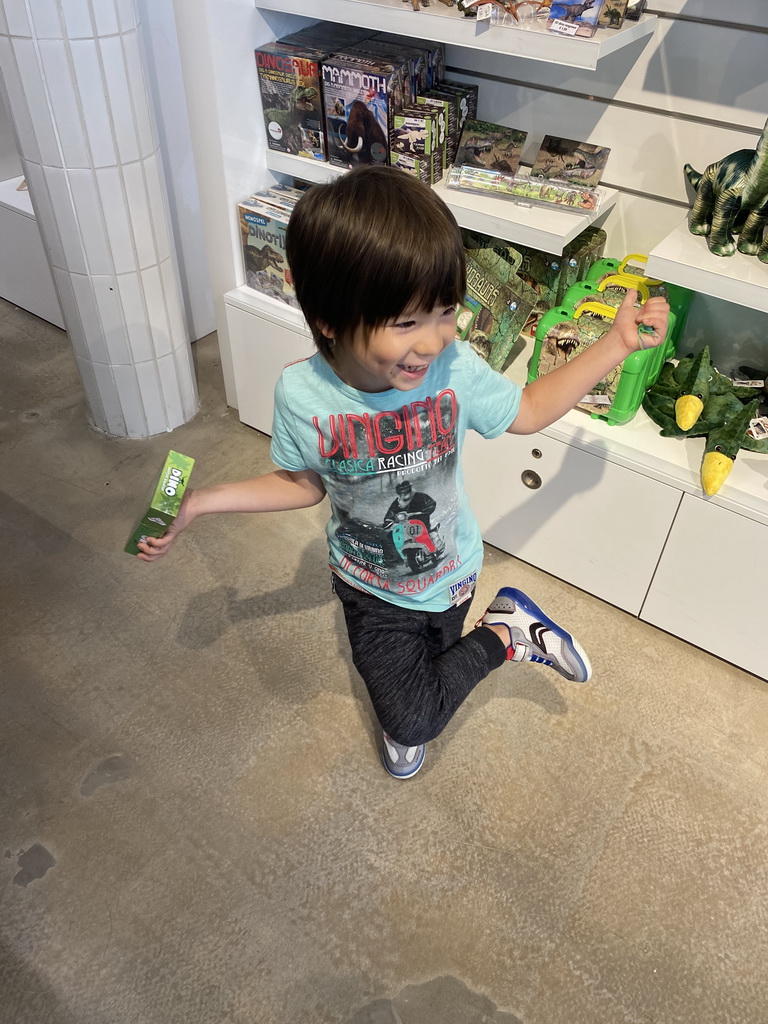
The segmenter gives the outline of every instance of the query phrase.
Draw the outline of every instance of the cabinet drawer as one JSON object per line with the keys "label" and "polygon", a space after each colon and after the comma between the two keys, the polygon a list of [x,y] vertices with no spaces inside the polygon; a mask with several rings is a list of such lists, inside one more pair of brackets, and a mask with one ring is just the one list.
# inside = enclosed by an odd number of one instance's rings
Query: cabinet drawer
{"label": "cabinet drawer", "polygon": [[685,494],[652,585],[641,612],[641,618],[768,680],[768,649],[765,638],[766,581],[768,577],[768,527],[692,495]]}
{"label": "cabinet drawer", "polygon": [[468,492],[485,541],[632,613],[639,613],[680,501],[679,491],[543,435],[522,436],[506,434],[490,442],[471,431],[467,436],[463,462]]}

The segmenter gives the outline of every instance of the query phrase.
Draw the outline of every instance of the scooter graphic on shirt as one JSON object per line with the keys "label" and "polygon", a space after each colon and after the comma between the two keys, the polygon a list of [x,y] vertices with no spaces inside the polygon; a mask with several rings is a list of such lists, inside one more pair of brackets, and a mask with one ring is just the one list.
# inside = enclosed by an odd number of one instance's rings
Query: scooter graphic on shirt
{"label": "scooter graphic on shirt", "polygon": [[435,566],[440,562],[445,550],[438,522],[430,531],[421,519],[407,517],[406,513],[400,513],[390,528],[391,537],[398,554],[406,563],[413,574],[420,573]]}

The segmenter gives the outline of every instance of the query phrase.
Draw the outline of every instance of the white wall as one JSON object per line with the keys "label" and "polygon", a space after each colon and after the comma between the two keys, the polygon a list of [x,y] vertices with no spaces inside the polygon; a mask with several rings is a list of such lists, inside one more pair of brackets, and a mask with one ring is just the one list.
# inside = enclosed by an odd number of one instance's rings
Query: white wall
{"label": "white wall", "polygon": [[191,338],[195,340],[215,330],[215,318],[202,223],[200,198],[189,126],[189,121],[172,0],[135,0],[142,25],[142,36],[147,70],[157,118],[160,146],[165,171],[171,224],[178,265],[182,297]]}

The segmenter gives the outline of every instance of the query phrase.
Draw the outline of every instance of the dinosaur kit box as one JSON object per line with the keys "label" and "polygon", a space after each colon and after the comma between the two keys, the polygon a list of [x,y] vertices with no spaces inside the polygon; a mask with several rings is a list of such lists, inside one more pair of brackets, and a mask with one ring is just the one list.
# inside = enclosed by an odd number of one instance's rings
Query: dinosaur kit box
{"label": "dinosaur kit box", "polygon": [[384,58],[352,52],[335,54],[322,62],[322,91],[327,137],[328,160],[334,165],[349,168],[362,164],[385,164],[389,162],[389,141],[394,122],[394,114],[411,101],[411,80],[407,69]]}
{"label": "dinosaur kit box", "polygon": [[429,185],[434,184],[441,179],[444,160],[444,139],[441,147],[438,111],[434,108],[426,106],[409,107],[395,114],[393,130],[390,142],[390,163],[414,175]]}
{"label": "dinosaur kit box", "polygon": [[277,41],[256,49],[255,54],[268,147],[273,150],[323,161],[327,160],[321,96],[321,62],[327,55],[327,50]]}
{"label": "dinosaur kit box", "polygon": [[285,254],[285,235],[290,215],[290,208],[269,204],[253,197],[238,204],[239,221],[246,283],[251,288],[298,308]]}
{"label": "dinosaur kit box", "polygon": [[147,537],[162,537],[178,514],[195,460],[171,449],[168,454],[148,502],[146,510],[135,527],[124,549],[128,554],[139,555],[137,543]]}

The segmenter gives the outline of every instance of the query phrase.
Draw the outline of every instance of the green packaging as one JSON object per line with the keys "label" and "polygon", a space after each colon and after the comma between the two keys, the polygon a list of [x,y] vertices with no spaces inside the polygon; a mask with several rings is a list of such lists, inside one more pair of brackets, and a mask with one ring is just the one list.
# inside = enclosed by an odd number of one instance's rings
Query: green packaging
{"label": "green packaging", "polygon": [[142,516],[124,549],[127,553],[135,555],[139,554],[137,543],[148,536],[155,537],[162,537],[177,515],[184,495],[195,460],[171,449],[168,454],[150,499],[147,510]]}

